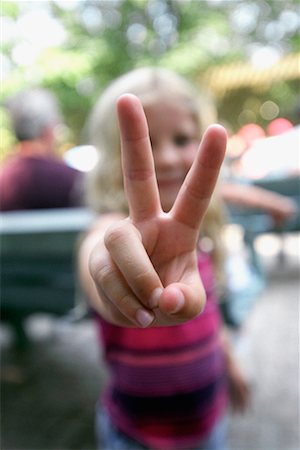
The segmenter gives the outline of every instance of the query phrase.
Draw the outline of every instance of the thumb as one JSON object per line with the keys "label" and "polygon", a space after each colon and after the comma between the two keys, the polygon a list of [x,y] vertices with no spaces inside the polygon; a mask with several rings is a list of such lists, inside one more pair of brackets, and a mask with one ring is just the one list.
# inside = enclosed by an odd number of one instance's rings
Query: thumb
{"label": "thumb", "polygon": [[195,277],[194,284],[176,283],[172,283],[166,287],[161,295],[159,302],[159,308],[163,313],[173,317],[178,317],[178,319],[186,321],[194,318],[202,312],[206,301],[206,295],[201,281],[199,277]]}

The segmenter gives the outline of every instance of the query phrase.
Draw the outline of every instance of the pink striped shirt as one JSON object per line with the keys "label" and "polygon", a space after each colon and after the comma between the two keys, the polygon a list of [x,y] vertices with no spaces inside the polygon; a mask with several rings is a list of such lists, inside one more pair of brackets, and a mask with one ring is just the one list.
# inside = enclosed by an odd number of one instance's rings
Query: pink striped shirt
{"label": "pink striped shirt", "polygon": [[220,316],[214,292],[214,279],[212,266],[209,255],[201,253],[199,257],[199,269],[207,295],[207,301],[204,311],[196,318],[184,324],[171,327],[163,327],[144,329],[119,327],[108,323],[96,315],[96,322],[99,328],[105,359],[111,372],[111,380],[104,392],[102,402],[116,427],[132,438],[153,449],[179,449],[195,445],[204,440],[222,414],[226,403],[226,383],[224,358],[219,340]]}

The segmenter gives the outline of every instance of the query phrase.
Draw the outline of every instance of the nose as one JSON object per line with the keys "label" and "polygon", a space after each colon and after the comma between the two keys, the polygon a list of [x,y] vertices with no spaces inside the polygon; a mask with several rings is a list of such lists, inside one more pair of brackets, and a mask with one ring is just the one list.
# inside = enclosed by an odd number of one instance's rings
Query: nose
{"label": "nose", "polygon": [[158,145],[160,146],[155,146],[153,152],[156,169],[159,169],[171,167],[176,164],[177,164],[178,160],[178,151],[176,151],[176,149],[175,145],[170,142],[165,142],[165,143]]}

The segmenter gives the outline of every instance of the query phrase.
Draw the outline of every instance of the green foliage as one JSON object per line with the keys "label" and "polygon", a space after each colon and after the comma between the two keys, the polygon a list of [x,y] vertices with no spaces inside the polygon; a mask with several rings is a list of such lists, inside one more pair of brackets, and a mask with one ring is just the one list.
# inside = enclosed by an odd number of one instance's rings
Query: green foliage
{"label": "green foliage", "polygon": [[14,146],[16,142],[14,138],[14,137],[10,131],[10,123],[9,118],[4,107],[0,107],[0,113],[1,133],[1,146],[0,150],[4,151],[6,149],[10,149]]}
{"label": "green foliage", "polygon": [[16,19],[18,15],[19,11],[19,6],[17,2],[7,1],[2,1],[0,5],[1,16],[5,16],[10,17]]}
{"label": "green foliage", "polygon": [[[2,101],[17,90],[30,86],[41,85],[52,89],[57,95],[61,103],[66,122],[71,132],[71,142],[80,143],[82,129],[89,111],[99,94],[112,79],[135,67],[145,65],[159,65],[171,68],[194,80],[198,80],[207,68],[229,62],[247,60],[251,46],[266,45],[279,49],[284,54],[299,50],[299,27],[291,26],[300,5],[298,0],[248,0],[244,1],[178,0],[80,0],[74,9],[66,8],[67,2],[48,0],[34,2],[20,1],[1,1],[1,17],[17,25],[24,14],[43,9],[65,30],[66,38],[58,45],[42,49],[32,63],[20,64],[15,58],[15,47],[20,43],[17,32],[12,39],[4,39],[1,52],[11,67],[2,82]],[[287,110],[287,105],[295,94],[296,84],[286,82],[284,86],[285,95],[281,94],[281,86],[275,86],[267,92],[238,91],[219,100],[219,108],[223,119],[235,125],[244,101],[244,96],[250,95],[260,99],[271,98],[281,103],[283,112]],[[2,145],[6,151],[9,140],[5,139]],[[283,23],[287,31],[282,32]],[[39,42],[32,42],[32,48]],[[281,29],[282,37],[278,34]]]}

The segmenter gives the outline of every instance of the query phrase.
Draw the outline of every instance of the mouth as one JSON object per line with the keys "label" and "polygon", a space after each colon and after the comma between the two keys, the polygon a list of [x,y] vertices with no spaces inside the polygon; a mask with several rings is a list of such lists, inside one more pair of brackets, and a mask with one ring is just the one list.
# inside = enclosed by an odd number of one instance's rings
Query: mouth
{"label": "mouth", "polygon": [[164,188],[179,186],[180,187],[185,179],[186,173],[182,171],[175,171],[171,172],[157,173],[157,178],[158,186]]}
{"label": "mouth", "polygon": [[159,189],[170,189],[179,188],[183,182],[183,181],[182,177],[167,177],[169,178],[164,178],[158,179],[158,183]]}

